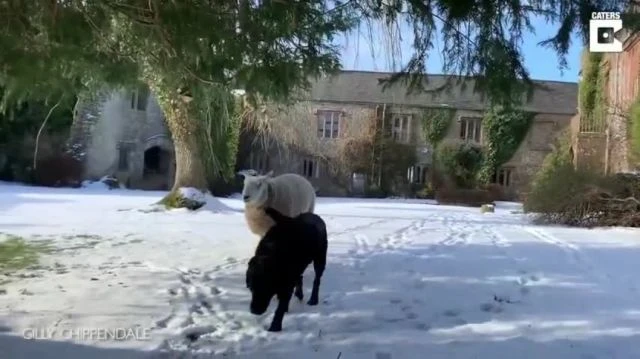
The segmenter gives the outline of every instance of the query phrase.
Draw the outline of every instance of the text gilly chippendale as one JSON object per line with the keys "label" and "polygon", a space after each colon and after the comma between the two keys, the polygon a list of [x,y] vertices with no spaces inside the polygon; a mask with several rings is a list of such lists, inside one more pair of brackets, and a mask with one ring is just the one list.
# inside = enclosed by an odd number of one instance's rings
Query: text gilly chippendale
{"label": "text gilly chippendale", "polygon": [[31,340],[60,340],[93,341],[146,341],[150,340],[150,329],[141,327],[129,328],[74,328],[70,329],[66,328],[28,328],[23,331],[23,338]]}

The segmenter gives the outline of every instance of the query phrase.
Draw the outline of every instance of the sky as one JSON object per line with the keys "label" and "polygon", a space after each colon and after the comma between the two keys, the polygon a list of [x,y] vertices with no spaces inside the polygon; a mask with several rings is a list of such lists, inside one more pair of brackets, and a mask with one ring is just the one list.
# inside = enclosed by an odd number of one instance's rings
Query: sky
{"label": "sky", "polygon": [[[537,17],[532,19],[532,24],[535,29],[535,33],[529,33],[525,35],[522,51],[526,66],[530,73],[531,79],[576,82],[580,68],[580,55],[583,47],[581,38],[576,34],[572,37],[572,43],[566,59],[568,63],[568,68],[560,71],[558,58],[554,51],[538,45],[539,42],[553,36],[557,30],[558,25],[547,23],[543,18]],[[342,62],[344,70],[385,71],[393,71],[384,45],[385,41],[378,31],[374,32],[374,41],[369,41],[369,36],[365,34],[348,36],[340,39],[342,49]],[[428,73],[442,73],[442,61],[437,42],[428,61]],[[412,35],[411,30],[406,28],[401,30],[403,39],[401,46],[403,63],[410,60]],[[371,43],[374,43],[372,55]],[[365,32],[364,28],[361,32]]]}

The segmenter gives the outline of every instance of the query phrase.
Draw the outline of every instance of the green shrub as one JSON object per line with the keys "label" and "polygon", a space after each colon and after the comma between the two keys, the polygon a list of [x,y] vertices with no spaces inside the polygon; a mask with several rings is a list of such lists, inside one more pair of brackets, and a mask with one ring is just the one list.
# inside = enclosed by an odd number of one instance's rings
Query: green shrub
{"label": "green shrub", "polygon": [[595,178],[585,171],[577,171],[571,164],[561,163],[558,162],[557,165],[545,171],[544,175],[537,178],[526,198],[524,205],[524,212],[549,213],[558,213],[568,209],[572,201],[583,194],[586,190],[588,185]]}
{"label": "green shrub", "polygon": [[416,191],[415,196],[420,199],[433,199],[435,195],[435,191],[433,185],[430,183],[428,183],[424,185],[424,187]]}
{"label": "green shrub", "polygon": [[[547,155],[543,161],[540,169],[535,175],[531,182],[531,186],[524,203],[524,208],[525,212],[544,212],[548,209],[553,209],[559,202],[556,191],[562,192],[566,190],[566,184],[570,179],[577,180],[575,171],[570,154],[570,137],[569,133],[564,133],[559,138],[552,152]],[[569,177],[567,182],[564,181],[564,175]]]}
{"label": "green shrub", "polygon": [[620,175],[606,176],[586,170],[577,170],[573,167],[563,164],[554,169],[553,176],[545,177],[545,181],[540,181],[527,198],[524,208],[526,212],[535,212],[537,222],[586,227],[603,226],[629,226],[636,227],[640,226],[640,205],[638,193],[639,178],[626,178]]}
{"label": "green shrub", "polygon": [[535,213],[537,222],[587,227],[600,226],[640,226],[640,177],[636,175],[620,174],[605,176],[587,169],[576,169],[571,160],[569,142],[566,135],[561,138],[557,147],[546,157],[540,170],[536,175],[524,202],[524,211],[530,213]]}
{"label": "green shrub", "polygon": [[629,140],[631,153],[633,160],[636,164],[640,163],[640,99],[638,99],[631,107],[629,111]]}
{"label": "green shrub", "polygon": [[538,222],[578,226],[591,226],[609,223],[609,219],[604,214],[609,211],[608,207],[609,203],[604,199],[603,195],[608,196],[620,191],[615,181],[598,173],[584,169],[576,169],[572,162],[569,150],[569,142],[565,134],[560,140],[556,147],[545,159],[541,168],[535,176],[529,192],[526,197],[523,208],[526,213],[535,213]]}
{"label": "green shrub", "polygon": [[435,153],[435,158],[436,166],[439,172],[453,181],[456,187],[461,188],[474,188],[477,183],[477,177],[478,173],[483,166],[484,156],[482,148],[476,144],[459,140],[443,140],[437,147]]}
{"label": "green shrub", "polygon": [[388,197],[388,192],[382,189],[377,186],[372,185],[372,186],[367,187],[364,194],[365,198],[384,198]]}

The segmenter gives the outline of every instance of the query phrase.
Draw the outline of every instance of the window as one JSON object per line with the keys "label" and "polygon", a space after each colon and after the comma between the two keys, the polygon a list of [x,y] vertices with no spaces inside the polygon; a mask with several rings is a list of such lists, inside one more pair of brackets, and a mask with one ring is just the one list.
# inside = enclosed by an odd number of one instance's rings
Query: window
{"label": "window", "polygon": [[117,147],[118,153],[118,170],[121,171],[128,171],[129,169],[129,160],[130,148],[128,144],[126,143],[120,142]]}
{"label": "window", "polygon": [[404,143],[409,143],[410,141],[411,115],[405,115],[397,114],[392,117],[392,139],[397,142]]}
{"label": "window", "polygon": [[341,112],[337,111],[330,111],[322,110],[317,112],[317,122],[318,138],[338,138],[340,126]]}
{"label": "window", "polygon": [[417,165],[419,166],[413,166],[408,168],[407,173],[407,178],[409,182],[409,183],[416,184],[422,184],[426,183],[427,166],[421,166]]}
{"label": "window", "polygon": [[318,162],[310,159],[304,159],[302,163],[302,175],[306,177],[311,178],[313,177],[318,178],[319,174]]}
{"label": "window", "polygon": [[149,94],[149,89],[145,86],[140,86],[137,90],[132,92],[131,97],[131,109],[142,111],[146,110]]}
{"label": "window", "polygon": [[460,139],[468,141],[481,142],[481,134],[482,130],[481,125],[481,118],[469,117],[461,117],[459,123],[460,121]]}
{"label": "window", "polygon": [[493,183],[499,184],[500,185],[504,187],[508,187],[511,186],[512,176],[512,174],[513,170],[509,168],[502,168],[497,171],[493,179]]}

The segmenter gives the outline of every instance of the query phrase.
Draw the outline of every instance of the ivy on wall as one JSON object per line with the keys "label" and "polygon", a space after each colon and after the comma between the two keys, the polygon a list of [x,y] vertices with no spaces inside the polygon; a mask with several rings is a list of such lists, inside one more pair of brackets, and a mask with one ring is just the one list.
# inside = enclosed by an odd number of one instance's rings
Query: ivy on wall
{"label": "ivy on wall", "polygon": [[640,98],[637,98],[631,106],[629,110],[628,119],[628,131],[629,147],[631,156],[631,161],[637,166],[640,162]]}
{"label": "ivy on wall", "polygon": [[529,131],[535,114],[518,109],[511,106],[495,106],[485,113],[482,121],[483,125],[484,135],[486,141],[484,163],[479,173],[480,180],[485,183],[489,183],[497,169],[512,158]]}
{"label": "ivy on wall", "polygon": [[[433,165],[436,165],[437,159],[437,154],[439,146],[446,137],[446,136],[455,116],[456,110],[449,108],[430,108],[424,110],[422,116],[422,123],[423,133],[428,144],[432,145],[432,161]],[[434,186],[437,181],[435,171],[430,171],[430,186]]]}
{"label": "ivy on wall", "polygon": [[422,118],[424,135],[427,141],[435,148],[445,137],[452,122],[455,115],[455,110],[447,108],[424,109]]}
{"label": "ivy on wall", "polygon": [[447,139],[440,142],[435,152],[434,161],[439,171],[444,174],[459,188],[472,188],[476,186],[478,173],[481,169],[484,163],[484,153],[483,149],[479,144],[457,139]]}
{"label": "ivy on wall", "polygon": [[604,71],[601,65],[603,58],[602,53],[596,53],[584,52],[582,64],[582,78],[579,85],[580,110],[582,127],[592,130],[597,130],[599,126],[604,124],[605,109],[606,105],[605,89],[608,72]]}

